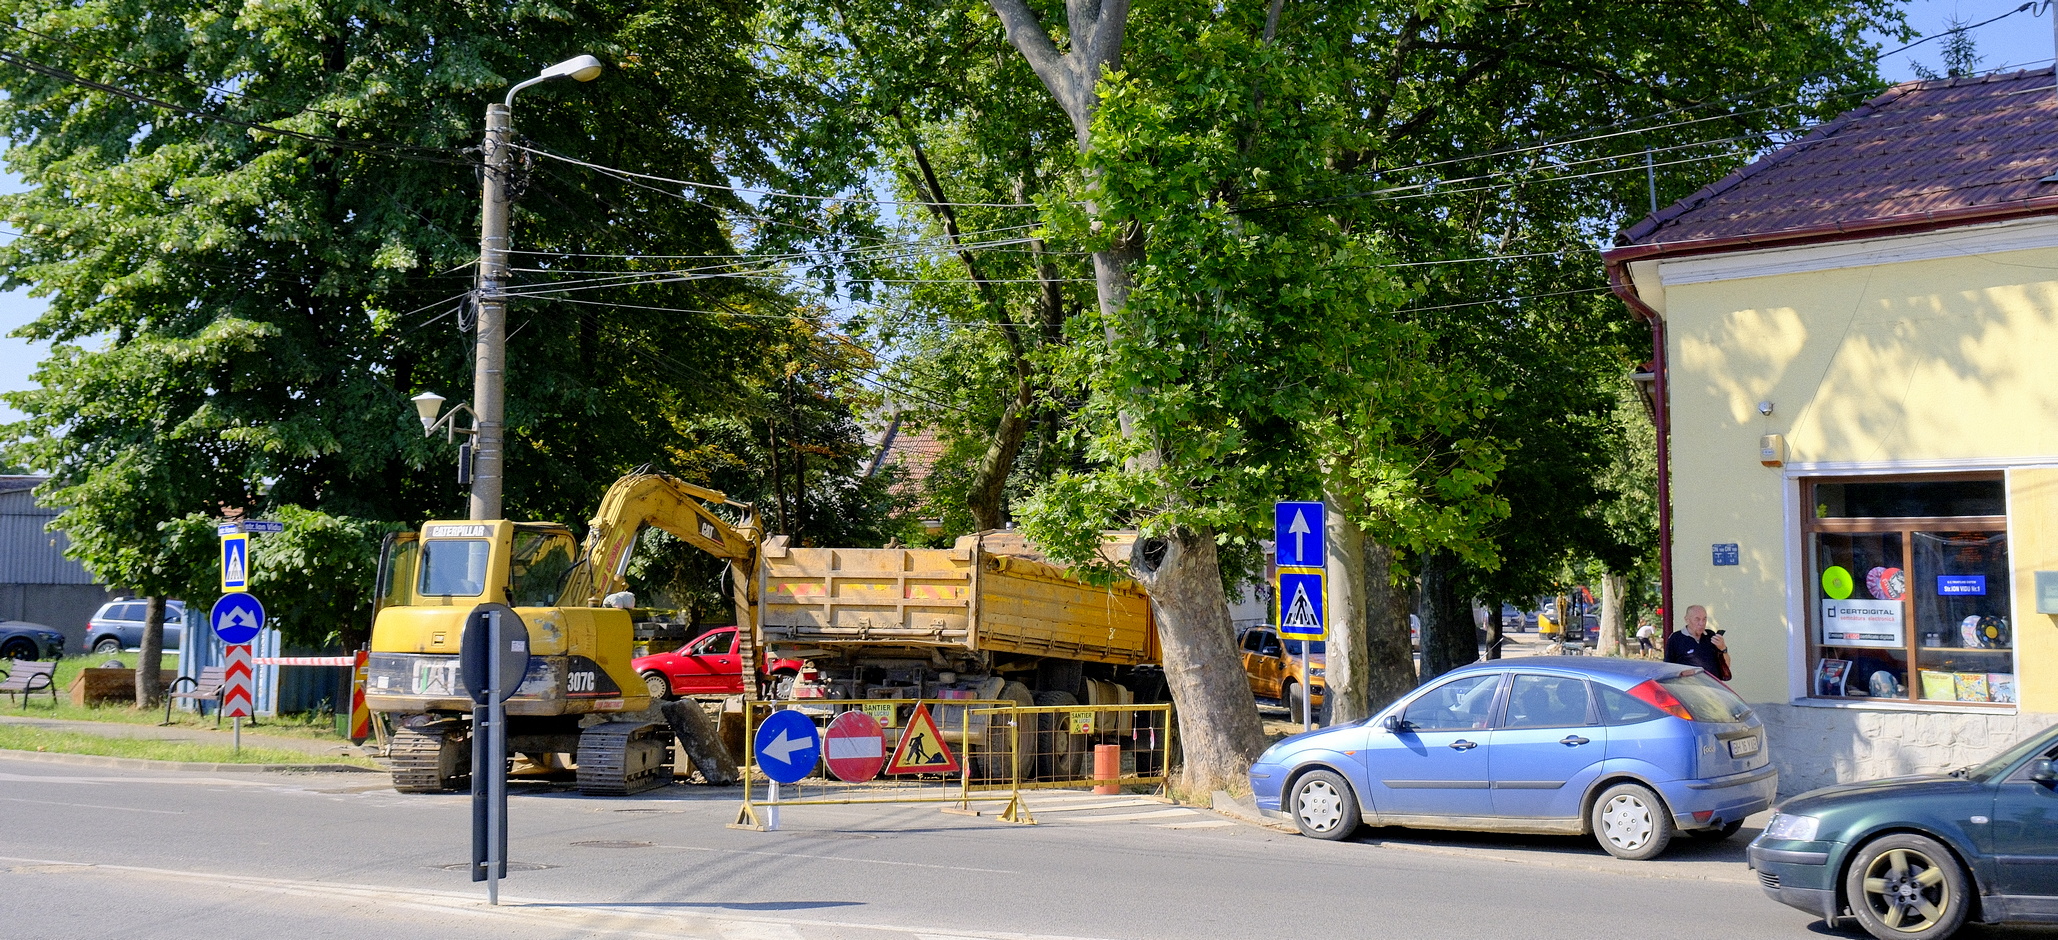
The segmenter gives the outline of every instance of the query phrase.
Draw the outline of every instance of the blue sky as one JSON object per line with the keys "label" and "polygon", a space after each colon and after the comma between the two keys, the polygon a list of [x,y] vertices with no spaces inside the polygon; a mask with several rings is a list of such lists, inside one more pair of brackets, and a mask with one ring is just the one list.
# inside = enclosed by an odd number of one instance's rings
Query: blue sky
{"label": "blue sky", "polygon": [[[1974,32],[1983,70],[2010,67],[2044,67],[2053,57],[2054,39],[2050,15],[2035,18],[2020,14]],[[34,319],[44,308],[43,302],[18,291],[0,294],[0,392],[33,388],[30,374],[46,350],[44,346],[6,335]],[[1954,20],[1971,24],[1998,16],[2021,5],[2022,0],[1915,0],[1906,6],[1909,24],[1924,36],[1943,31]],[[1890,56],[1882,64],[1883,74],[1894,80],[1911,79],[1917,63],[1938,71],[1942,40],[1933,40],[1909,52]],[[0,174],[0,191],[18,191],[20,183],[9,175]],[[0,403],[0,421],[18,420],[22,415]]]}

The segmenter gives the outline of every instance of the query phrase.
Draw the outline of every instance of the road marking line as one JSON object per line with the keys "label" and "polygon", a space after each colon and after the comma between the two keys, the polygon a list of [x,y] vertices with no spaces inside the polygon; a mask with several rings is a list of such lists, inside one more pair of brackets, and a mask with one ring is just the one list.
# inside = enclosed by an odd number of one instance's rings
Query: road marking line
{"label": "road marking line", "polygon": [[1188,829],[1217,828],[1237,825],[1235,821],[1215,819],[1216,820],[1206,820],[1189,823],[1176,823],[1155,825],[1154,828],[1177,829]]}
{"label": "road marking line", "polygon": [[1123,821],[1180,816],[1199,816],[1198,811],[1187,809],[1167,809],[1162,811],[1093,816],[1067,817],[1065,821],[1082,823]]}
{"label": "road marking line", "polygon": [[35,800],[20,798],[0,798],[7,801],[33,804],[63,806],[88,809],[124,811],[171,815],[184,815],[183,811],[170,811],[132,807]]}
{"label": "road marking line", "polygon": [[[336,901],[346,898],[470,917],[494,917],[531,922],[539,918],[551,918],[586,928],[576,935],[590,935],[597,924],[611,920],[639,924],[634,935],[670,940],[711,930],[726,935],[733,928],[739,938],[807,936],[802,930],[826,928],[899,934],[918,940],[925,937],[953,940],[1097,940],[1093,938],[1008,932],[985,932],[947,935],[934,933],[935,925],[908,926],[828,920],[790,919],[652,911],[635,901],[589,902],[503,896],[499,907],[488,906],[483,895],[324,881],[304,881],[218,872],[189,872],[124,865],[0,856],[0,863],[25,863],[78,869],[81,874],[108,874],[155,877],[216,888],[239,889]],[[612,928],[610,936],[622,936],[624,928]],[[741,933],[751,929],[772,932]]]}
{"label": "road marking line", "polygon": [[1070,812],[1112,808],[1143,806],[1164,806],[1159,801],[1138,799],[1109,801],[1096,803],[1069,803],[1061,805],[1049,806],[1032,799],[1029,804],[1033,812]]}

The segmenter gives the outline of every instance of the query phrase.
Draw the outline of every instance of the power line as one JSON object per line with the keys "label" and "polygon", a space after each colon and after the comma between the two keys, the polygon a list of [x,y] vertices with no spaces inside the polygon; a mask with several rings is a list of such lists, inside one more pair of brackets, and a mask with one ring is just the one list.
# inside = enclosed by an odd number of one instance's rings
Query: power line
{"label": "power line", "polygon": [[756,188],[731,186],[671,178],[614,168],[526,146],[514,144],[515,149],[620,178],[631,178],[701,189],[779,198],[893,206],[976,208],[1042,208],[1036,203],[947,202],[811,195]]}

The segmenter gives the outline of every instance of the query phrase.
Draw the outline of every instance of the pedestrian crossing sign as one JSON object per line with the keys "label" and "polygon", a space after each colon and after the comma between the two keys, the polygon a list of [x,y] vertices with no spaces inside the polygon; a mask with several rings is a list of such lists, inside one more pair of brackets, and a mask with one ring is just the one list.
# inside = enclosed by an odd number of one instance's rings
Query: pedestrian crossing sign
{"label": "pedestrian crossing sign", "polygon": [[918,704],[901,734],[893,755],[884,772],[890,774],[933,773],[954,773],[960,770],[959,762],[943,738],[934,720],[924,705]]}
{"label": "pedestrian crossing sign", "polygon": [[1322,570],[1294,569],[1280,568],[1278,576],[1277,588],[1279,633],[1285,637],[1315,640],[1326,639],[1326,611],[1324,603],[1324,576]]}
{"label": "pedestrian crossing sign", "polygon": [[221,557],[222,563],[221,590],[225,592],[243,592],[247,590],[248,580],[248,533],[239,532],[221,535]]}

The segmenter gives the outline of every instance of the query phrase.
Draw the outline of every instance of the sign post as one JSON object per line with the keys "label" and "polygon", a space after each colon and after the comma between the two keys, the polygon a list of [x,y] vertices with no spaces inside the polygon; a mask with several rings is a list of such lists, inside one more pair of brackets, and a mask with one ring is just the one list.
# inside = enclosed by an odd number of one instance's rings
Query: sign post
{"label": "sign post", "polygon": [[240,729],[242,719],[254,715],[254,671],[250,643],[264,627],[266,616],[262,603],[253,595],[246,593],[227,593],[217,601],[210,612],[210,626],[225,646],[224,684],[221,705],[222,714],[232,719],[234,751],[240,753]]}
{"label": "sign post", "polygon": [[476,606],[467,617],[461,637],[460,680],[475,704],[472,761],[472,881],[488,881],[489,904],[498,906],[498,881],[505,877],[507,858],[505,701],[518,689],[529,664],[527,623],[507,605],[488,603]]}
{"label": "sign post", "polygon": [[1304,688],[1301,721],[1304,727],[1314,729],[1312,714],[1314,692],[1308,660],[1311,642],[1326,639],[1326,505],[1319,501],[1282,501],[1275,503],[1275,560],[1279,570],[1277,620],[1281,636],[1301,640],[1301,674]]}
{"label": "sign post", "polygon": [[781,710],[768,715],[755,734],[753,747],[758,767],[769,779],[766,831],[776,831],[779,827],[779,783],[796,783],[813,771],[820,759],[822,751],[820,735],[811,719],[801,712]]}

